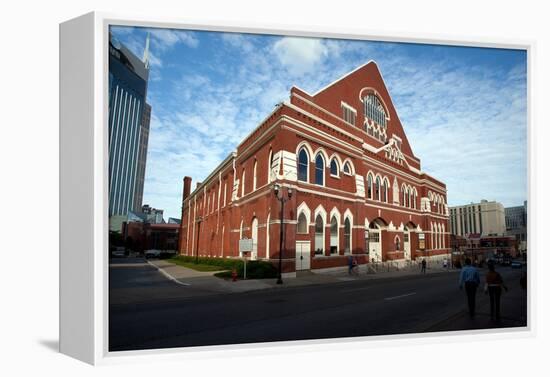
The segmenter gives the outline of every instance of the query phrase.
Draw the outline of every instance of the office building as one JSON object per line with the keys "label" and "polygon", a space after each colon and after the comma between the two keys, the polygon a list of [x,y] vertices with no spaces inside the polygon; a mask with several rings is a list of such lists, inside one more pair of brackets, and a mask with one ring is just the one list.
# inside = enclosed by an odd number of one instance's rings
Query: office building
{"label": "office building", "polygon": [[147,40],[143,60],[139,59],[127,48],[110,35],[109,46],[109,115],[108,119],[109,135],[109,216],[113,224],[120,224],[120,219],[124,219],[130,211],[140,211],[143,199],[143,189],[151,108],[146,102],[149,71],[148,60],[148,54],[149,36]]}
{"label": "office building", "polygon": [[523,206],[518,206],[505,208],[506,235],[515,236],[517,243],[518,251],[523,252],[527,251],[527,203],[525,200]]}
{"label": "office building", "polygon": [[506,228],[504,208],[501,203],[494,201],[481,200],[481,203],[473,203],[466,205],[450,207],[450,218],[451,234],[462,236],[467,236],[471,234],[488,235],[505,235]]}

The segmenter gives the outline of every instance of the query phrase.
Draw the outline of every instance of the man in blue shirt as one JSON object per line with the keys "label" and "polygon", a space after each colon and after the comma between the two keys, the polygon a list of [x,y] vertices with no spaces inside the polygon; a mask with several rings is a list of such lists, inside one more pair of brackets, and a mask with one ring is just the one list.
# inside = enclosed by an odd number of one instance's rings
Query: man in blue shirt
{"label": "man in blue shirt", "polygon": [[470,317],[473,318],[475,314],[475,302],[476,292],[478,287],[480,283],[480,279],[479,274],[476,268],[471,265],[471,258],[466,258],[465,262],[465,266],[462,268],[459,279],[459,288],[461,289],[465,287],[467,298]]}

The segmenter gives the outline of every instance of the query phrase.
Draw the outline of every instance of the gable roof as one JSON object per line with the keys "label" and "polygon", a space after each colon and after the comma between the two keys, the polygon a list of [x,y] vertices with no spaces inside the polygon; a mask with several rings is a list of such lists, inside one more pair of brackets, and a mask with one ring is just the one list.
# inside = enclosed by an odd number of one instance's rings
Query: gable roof
{"label": "gable roof", "polygon": [[363,119],[363,109],[362,100],[360,97],[362,89],[368,89],[373,91],[381,100],[388,113],[388,121],[387,136],[389,140],[393,134],[401,139],[401,149],[404,154],[414,159],[416,163],[421,162],[414,154],[398,115],[377,63],[370,59],[368,62],[343,75],[311,95],[312,100],[320,106],[324,107],[336,114],[340,114],[341,100],[357,109],[357,119]]}

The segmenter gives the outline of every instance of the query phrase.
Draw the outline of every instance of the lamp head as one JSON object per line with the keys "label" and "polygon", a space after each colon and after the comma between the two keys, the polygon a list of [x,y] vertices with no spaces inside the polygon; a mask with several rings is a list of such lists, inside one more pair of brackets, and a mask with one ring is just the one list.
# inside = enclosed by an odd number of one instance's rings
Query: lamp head
{"label": "lamp head", "polygon": [[276,183],[273,187],[273,191],[276,196],[278,196],[278,195],[280,188],[279,184]]}

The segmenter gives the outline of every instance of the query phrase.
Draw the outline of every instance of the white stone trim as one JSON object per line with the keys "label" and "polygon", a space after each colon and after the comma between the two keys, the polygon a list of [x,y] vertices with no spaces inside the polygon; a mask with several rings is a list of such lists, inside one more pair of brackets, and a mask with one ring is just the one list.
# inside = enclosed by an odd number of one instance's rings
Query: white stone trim
{"label": "white stone trim", "polygon": [[357,110],[352,106],[343,101],[341,101],[341,107],[344,107],[353,112],[357,115]]}
{"label": "white stone trim", "polygon": [[[361,138],[335,125],[323,119],[316,116],[316,115],[312,114],[305,110],[289,102],[285,102],[284,104],[289,107],[323,124],[336,131],[345,135],[358,142],[362,142]],[[347,123],[340,118],[338,118],[342,121],[347,124]],[[348,124],[350,128],[354,126]],[[299,121],[294,119],[295,121]]]}
{"label": "white stone trim", "polygon": [[364,198],[365,198],[366,194],[365,189],[365,182],[363,176],[362,176],[358,174],[355,175],[356,187],[356,195],[361,197]]}
{"label": "white stone trim", "polygon": [[[278,176],[279,179],[283,179],[291,181],[297,181],[297,155],[294,153],[282,150],[282,154],[283,174]],[[308,168],[308,176],[309,174],[309,166]]]}
{"label": "white stone trim", "polygon": [[[359,98],[360,102],[364,105],[363,99],[364,97],[365,96],[361,94],[366,90],[369,90],[379,99],[383,106],[384,107],[386,120],[389,121],[390,119],[389,108],[383,99],[381,95],[375,88],[371,87],[363,87],[359,92]],[[385,81],[384,84],[385,86]]]}
{"label": "white stone trim", "polygon": [[[338,140],[329,134],[305,123],[285,115],[281,118],[287,123],[280,127],[291,130],[298,135],[302,136],[306,139],[312,140],[321,145],[327,145],[334,149],[339,151],[344,154],[359,158],[363,157],[363,151],[353,145],[341,140]],[[310,134],[301,132],[299,129],[306,130],[317,136],[324,138],[324,141]],[[337,145],[342,146],[348,150],[345,150]]]}
{"label": "white stone trim", "polygon": [[[327,89],[336,83],[342,80],[353,73],[372,63],[376,64],[377,65],[375,61],[374,60],[370,60],[364,64],[345,74],[339,78],[333,81],[313,94],[312,97],[316,96],[318,94],[323,91]],[[309,94],[308,92],[304,91],[304,92]]]}

